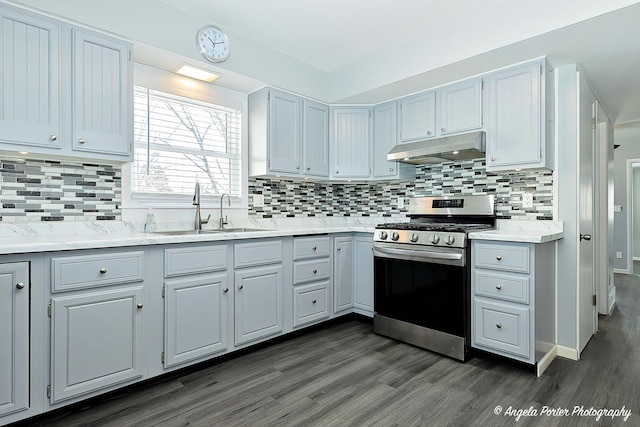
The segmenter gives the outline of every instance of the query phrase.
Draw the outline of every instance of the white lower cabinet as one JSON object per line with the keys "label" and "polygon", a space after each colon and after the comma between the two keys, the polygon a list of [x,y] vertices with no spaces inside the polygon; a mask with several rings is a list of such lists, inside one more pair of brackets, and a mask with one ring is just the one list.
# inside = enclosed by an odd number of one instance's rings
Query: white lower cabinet
{"label": "white lower cabinet", "polygon": [[29,263],[25,262],[0,264],[0,417],[29,409],[29,381],[30,377],[29,366],[30,355],[29,348],[30,326],[29,307]]}
{"label": "white lower cabinet", "polygon": [[[554,308],[555,292],[554,288],[555,248],[553,242],[541,244],[478,240],[472,240],[471,278],[472,288],[472,346],[478,349],[530,364],[537,364],[554,348]],[[538,366],[538,375],[547,367]]]}
{"label": "white lower cabinet", "polygon": [[125,382],[142,376],[142,358],[143,348],[142,319],[143,313],[142,286],[65,296],[51,298],[51,403],[57,402],[116,384]]}
{"label": "white lower cabinet", "polygon": [[341,236],[334,238],[334,313],[338,313],[347,310],[353,309],[354,299],[354,240],[353,236]]}
{"label": "white lower cabinet", "polygon": [[235,344],[238,346],[279,334],[283,331],[283,278],[282,253],[283,241],[278,239],[268,239],[235,244],[234,249],[235,276],[234,287],[235,298],[234,313]]}
{"label": "white lower cabinet", "polygon": [[339,313],[349,310],[371,317],[373,316],[373,237],[368,234],[359,235],[339,236],[334,238],[334,313]]}
{"label": "white lower cabinet", "polygon": [[329,281],[322,281],[322,282],[294,287],[293,326],[296,327],[305,326],[328,318],[330,314]]}
{"label": "white lower cabinet", "polygon": [[359,235],[354,238],[355,249],[354,254],[354,285],[355,283],[354,309],[357,313],[372,317],[374,308],[373,306],[374,300],[373,243],[373,236],[369,235]]}
{"label": "white lower cabinet", "polygon": [[331,253],[330,246],[331,239],[327,234],[326,235],[312,236],[294,237],[293,242],[293,263],[292,267],[293,279],[293,327],[297,328],[319,322],[330,317],[331,313],[331,278],[333,277],[330,258]]}

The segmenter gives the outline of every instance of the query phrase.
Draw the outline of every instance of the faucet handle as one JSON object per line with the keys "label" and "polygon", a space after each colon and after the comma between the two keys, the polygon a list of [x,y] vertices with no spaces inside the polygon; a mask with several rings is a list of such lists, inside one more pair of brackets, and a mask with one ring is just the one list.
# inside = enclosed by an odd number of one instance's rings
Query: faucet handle
{"label": "faucet handle", "polygon": [[208,224],[211,216],[211,214],[209,214],[207,218],[208,219],[202,219],[200,220],[201,224]]}

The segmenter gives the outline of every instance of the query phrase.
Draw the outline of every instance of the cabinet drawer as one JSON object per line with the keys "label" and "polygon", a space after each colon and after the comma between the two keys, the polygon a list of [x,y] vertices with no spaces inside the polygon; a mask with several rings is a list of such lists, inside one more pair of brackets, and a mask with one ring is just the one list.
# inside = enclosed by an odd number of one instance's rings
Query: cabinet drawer
{"label": "cabinet drawer", "polygon": [[524,273],[529,273],[530,269],[530,250],[529,246],[489,243],[475,243],[473,247],[472,262],[475,267],[487,268]]}
{"label": "cabinet drawer", "polygon": [[294,254],[293,259],[296,260],[329,256],[330,250],[330,241],[329,236],[312,236],[314,237],[294,238]]}
{"label": "cabinet drawer", "polygon": [[315,322],[329,317],[329,305],[328,282],[324,282],[316,285],[310,285],[294,288],[294,311],[293,326],[296,327]]}
{"label": "cabinet drawer", "polygon": [[89,288],[108,285],[143,281],[144,271],[143,261],[145,254],[141,251],[131,252],[110,253],[91,255],[73,256],[52,258],[51,262],[52,282],[52,292],[57,292],[75,289]]}
{"label": "cabinet drawer", "polygon": [[473,341],[475,346],[506,353],[528,359],[530,357],[529,350],[529,307],[507,303],[501,304],[478,298],[474,298],[474,332]]}
{"label": "cabinet drawer", "polygon": [[530,279],[529,275],[504,273],[487,270],[480,270],[474,269],[473,276],[475,294],[495,298],[513,301],[528,304],[529,302],[529,285]]}
{"label": "cabinet drawer", "polygon": [[330,278],[331,269],[329,259],[326,258],[321,260],[299,261],[294,263],[293,276],[293,280],[294,284]]}
{"label": "cabinet drawer", "polygon": [[221,245],[219,246],[204,246],[166,249],[164,257],[165,261],[164,266],[164,273],[165,277],[180,276],[184,275],[225,270],[227,267],[227,245]]}
{"label": "cabinet drawer", "polygon": [[239,268],[253,266],[278,263],[282,262],[282,240],[270,240],[268,241],[264,241],[245,243],[235,244],[234,249],[234,264],[235,268]]}

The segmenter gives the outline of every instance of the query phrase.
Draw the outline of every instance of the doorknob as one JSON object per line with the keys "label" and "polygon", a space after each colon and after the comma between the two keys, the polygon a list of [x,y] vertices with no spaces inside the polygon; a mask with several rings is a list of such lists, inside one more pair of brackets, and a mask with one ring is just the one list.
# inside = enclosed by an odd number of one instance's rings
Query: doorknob
{"label": "doorknob", "polygon": [[591,240],[591,235],[589,234],[580,234],[580,241],[584,240],[589,241]]}

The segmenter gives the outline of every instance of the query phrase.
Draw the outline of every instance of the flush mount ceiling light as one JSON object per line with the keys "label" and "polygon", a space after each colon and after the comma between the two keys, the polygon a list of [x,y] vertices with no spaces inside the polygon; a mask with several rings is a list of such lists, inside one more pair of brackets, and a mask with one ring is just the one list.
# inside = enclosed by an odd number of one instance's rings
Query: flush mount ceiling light
{"label": "flush mount ceiling light", "polygon": [[182,64],[176,68],[174,72],[181,75],[199,80],[210,83],[220,77],[218,74],[202,69],[185,64]]}

